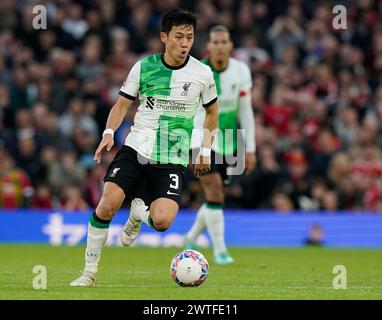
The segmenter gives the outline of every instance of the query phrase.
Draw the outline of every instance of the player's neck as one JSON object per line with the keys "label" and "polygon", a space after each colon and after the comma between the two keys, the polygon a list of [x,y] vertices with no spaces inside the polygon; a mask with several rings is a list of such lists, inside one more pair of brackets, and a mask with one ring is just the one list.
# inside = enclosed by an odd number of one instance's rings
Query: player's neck
{"label": "player's neck", "polygon": [[184,65],[188,59],[188,56],[186,56],[186,58],[182,60],[178,60],[174,59],[167,51],[162,55],[162,60],[166,66],[167,66],[171,68],[176,68]]}
{"label": "player's neck", "polygon": [[228,66],[229,61],[228,59],[226,60],[221,61],[210,59],[210,62],[214,70],[221,72],[225,70]]}

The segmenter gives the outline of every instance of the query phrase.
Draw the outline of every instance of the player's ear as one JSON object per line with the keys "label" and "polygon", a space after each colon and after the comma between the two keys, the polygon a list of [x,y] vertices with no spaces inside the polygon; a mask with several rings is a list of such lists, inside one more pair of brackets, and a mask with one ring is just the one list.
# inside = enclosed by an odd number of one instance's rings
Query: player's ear
{"label": "player's ear", "polygon": [[160,32],[160,39],[162,43],[166,44],[168,37],[167,33],[163,32]]}

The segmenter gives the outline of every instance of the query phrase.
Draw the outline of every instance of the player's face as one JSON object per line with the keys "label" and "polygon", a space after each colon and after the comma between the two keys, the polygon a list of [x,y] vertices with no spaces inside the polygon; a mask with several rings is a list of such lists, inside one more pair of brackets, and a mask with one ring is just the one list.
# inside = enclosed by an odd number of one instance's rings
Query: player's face
{"label": "player's face", "polygon": [[178,26],[173,26],[169,33],[167,34],[163,32],[160,33],[161,40],[165,45],[166,54],[167,54],[175,65],[183,63],[187,57],[192,46],[194,41],[194,31],[193,26],[185,25]]}
{"label": "player's face", "polygon": [[210,55],[210,59],[219,62],[226,62],[229,58],[232,48],[232,43],[230,39],[229,33],[223,31],[219,31],[217,32],[212,32],[210,35],[210,39],[207,45],[207,49],[208,49]]}

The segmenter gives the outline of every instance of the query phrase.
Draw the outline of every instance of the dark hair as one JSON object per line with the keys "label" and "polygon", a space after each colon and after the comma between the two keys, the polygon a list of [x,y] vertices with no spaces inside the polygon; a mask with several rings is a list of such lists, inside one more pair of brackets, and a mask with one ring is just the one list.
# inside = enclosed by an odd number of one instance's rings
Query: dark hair
{"label": "dark hair", "polygon": [[178,8],[173,8],[164,13],[164,14],[161,21],[161,32],[169,33],[173,26],[178,26],[183,25],[192,26],[195,33],[196,27],[196,19],[197,21],[196,15],[189,11],[184,9]]}

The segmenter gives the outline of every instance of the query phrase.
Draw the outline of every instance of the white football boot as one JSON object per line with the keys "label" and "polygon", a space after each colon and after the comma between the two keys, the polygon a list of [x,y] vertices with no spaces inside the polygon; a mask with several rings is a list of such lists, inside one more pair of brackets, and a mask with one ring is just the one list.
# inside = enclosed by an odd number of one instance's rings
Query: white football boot
{"label": "white football boot", "polygon": [[141,228],[142,222],[139,212],[147,210],[148,207],[145,204],[143,200],[139,198],[134,198],[131,203],[130,214],[128,219],[121,231],[121,241],[124,246],[130,246],[137,238]]}
{"label": "white football boot", "polygon": [[80,277],[74,280],[70,283],[70,286],[93,286],[95,283],[95,278],[96,274],[95,273],[84,271]]}

